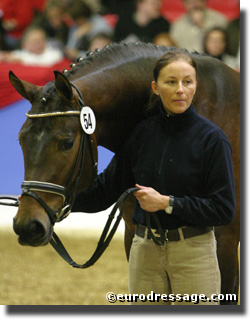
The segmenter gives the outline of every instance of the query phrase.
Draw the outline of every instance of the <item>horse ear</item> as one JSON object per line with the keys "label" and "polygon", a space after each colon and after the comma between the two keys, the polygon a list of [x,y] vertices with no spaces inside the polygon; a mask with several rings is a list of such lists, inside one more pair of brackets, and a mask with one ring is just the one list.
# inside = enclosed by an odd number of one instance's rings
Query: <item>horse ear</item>
{"label": "horse ear", "polygon": [[26,99],[32,102],[34,96],[36,91],[37,91],[37,86],[26,81],[20,79],[11,71],[9,71],[9,79],[11,83],[18,93]]}
{"label": "horse ear", "polygon": [[71,85],[68,79],[65,75],[58,71],[54,71],[55,77],[55,85],[56,89],[61,96],[65,99],[71,101],[73,98],[73,93]]}

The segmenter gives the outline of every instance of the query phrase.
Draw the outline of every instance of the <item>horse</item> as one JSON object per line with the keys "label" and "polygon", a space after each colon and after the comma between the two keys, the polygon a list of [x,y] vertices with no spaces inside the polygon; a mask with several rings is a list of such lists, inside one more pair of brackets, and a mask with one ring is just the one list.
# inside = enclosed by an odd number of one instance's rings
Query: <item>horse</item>
{"label": "horse", "polygon": [[[156,60],[166,52],[175,48],[158,47],[152,44],[132,43],[128,44],[114,44],[94,53],[72,65],[70,70],[54,71],[56,79],[43,86],[37,86],[20,79],[10,71],[9,77],[13,86],[25,99],[29,100],[32,106],[19,133],[19,139],[23,152],[25,168],[25,181],[18,211],[12,224],[21,244],[35,246],[46,245],[52,237],[54,220],[46,213],[47,208],[63,216],[68,209],[67,205],[61,210],[65,196],[64,191],[67,184],[67,194],[78,193],[92,184],[95,178],[93,158],[97,161],[97,146],[101,145],[115,153],[120,150],[137,124],[146,117],[145,111],[149,103],[153,68]],[[236,211],[232,222],[225,226],[215,227],[218,258],[222,281],[221,294],[238,294],[238,267],[237,250],[240,239],[240,74],[215,58],[195,52],[191,54],[197,65],[197,90],[193,102],[197,112],[216,124],[225,132],[232,146],[236,193]],[[83,97],[85,105],[92,107],[96,118],[96,130],[90,136],[83,153],[79,155],[82,133],[82,129],[79,119],[79,109]],[[124,241],[127,260],[135,231],[135,227],[131,221],[135,198],[131,197],[131,201],[126,204],[123,216],[125,223]],[[34,181],[32,196],[26,191]],[[231,301],[221,301],[221,304],[231,304]],[[82,175],[78,175],[81,166]]]}

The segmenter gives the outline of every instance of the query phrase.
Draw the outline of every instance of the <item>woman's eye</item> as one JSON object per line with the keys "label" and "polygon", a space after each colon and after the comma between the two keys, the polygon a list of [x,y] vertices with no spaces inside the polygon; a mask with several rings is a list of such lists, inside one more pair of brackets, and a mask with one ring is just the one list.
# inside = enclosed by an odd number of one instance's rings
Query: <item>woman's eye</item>
{"label": "woman's eye", "polygon": [[70,140],[64,140],[60,142],[59,141],[59,145],[58,147],[60,151],[66,151],[72,149],[73,145],[74,145],[74,141]]}

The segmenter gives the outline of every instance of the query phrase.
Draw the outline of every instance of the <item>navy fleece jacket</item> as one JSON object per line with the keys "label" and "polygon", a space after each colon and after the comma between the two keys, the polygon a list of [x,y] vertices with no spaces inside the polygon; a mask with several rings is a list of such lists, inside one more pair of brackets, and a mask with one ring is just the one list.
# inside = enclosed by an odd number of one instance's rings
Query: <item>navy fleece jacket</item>
{"label": "navy fleece jacket", "polygon": [[[163,195],[173,195],[175,200],[171,216],[164,211],[158,211],[157,214],[163,228],[172,229],[182,226],[211,226],[224,225],[230,223],[233,217],[235,209],[235,193],[231,146],[223,131],[208,120],[197,114],[192,104],[185,112],[171,117],[164,111],[139,123],[135,130],[121,152],[115,155],[106,170],[98,176],[97,182],[91,193],[85,192],[78,195],[72,211],[97,212],[105,209],[112,205],[127,188],[133,187],[135,183],[153,188]],[[140,223],[146,226],[145,213],[136,200],[133,216],[134,223]]]}

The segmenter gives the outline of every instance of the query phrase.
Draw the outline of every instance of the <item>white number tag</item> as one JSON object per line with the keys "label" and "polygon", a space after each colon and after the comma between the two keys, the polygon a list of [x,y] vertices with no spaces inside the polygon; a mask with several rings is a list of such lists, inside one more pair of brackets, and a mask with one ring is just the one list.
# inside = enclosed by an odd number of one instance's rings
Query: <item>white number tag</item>
{"label": "white number tag", "polygon": [[80,119],[81,125],[85,133],[90,134],[94,133],[96,126],[96,121],[95,116],[93,110],[89,107],[85,106],[87,107],[83,107],[80,114]]}

